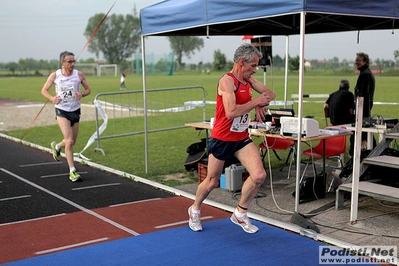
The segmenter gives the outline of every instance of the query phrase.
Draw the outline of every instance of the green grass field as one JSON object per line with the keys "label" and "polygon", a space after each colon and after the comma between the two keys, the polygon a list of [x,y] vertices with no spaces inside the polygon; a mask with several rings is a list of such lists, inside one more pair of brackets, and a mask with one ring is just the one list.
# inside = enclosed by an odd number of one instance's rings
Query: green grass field
{"label": "green grass field", "polygon": [[[190,128],[181,129],[149,134],[149,173],[145,174],[144,155],[144,135],[137,135],[117,138],[102,141],[101,145],[106,152],[106,156],[93,151],[94,145],[85,152],[85,156],[91,158],[94,162],[173,186],[182,182],[176,181],[164,181],[164,175],[185,172],[183,165],[187,155],[186,148],[192,143],[197,142],[204,137],[204,133],[198,136],[196,132]],[[185,86],[203,86],[207,92],[207,100],[215,101],[216,85],[223,72],[212,72],[209,76],[191,72],[192,73],[177,73],[173,76],[147,76],[147,89],[180,87]],[[41,96],[40,91],[46,80],[46,77],[32,77],[28,78],[0,78],[1,98],[24,100],[45,103],[45,99]],[[357,75],[335,76],[330,73],[324,75],[311,73],[305,73],[304,86],[304,94],[328,94],[338,89],[339,80],[344,78],[350,81],[352,92],[357,79]],[[397,87],[399,83],[399,77],[376,76],[375,102],[399,102],[399,93],[397,93]],[[52,126],[31,128],[23,139],[47,147],[52,140],[57,140],[63,138],[56,124]],[[119,91],[119,77],[98,77],[86,76],[93,92],[90,96],[83,98],[82,103],[90,103],[98,93],[105,92]],[[272,73],[268,72],[266,78],[267,86],[276,92],[278,100],[284,100],[284,73]],[[95,127],[95,122],[81,122],[78,140],[73,150],[78,151],[82,150]],[[321,128],[325,126],[323,103],[303,103],[303,114],[315,116],[315,119],[319,121]],[[399,117],[397,105],[374,105],[372,115],[381,115],[385,117]],[[142,76],[130,75],[126,79],[127,90],[142,90]],[[299,79],[297,73],[290,73],[288,83],[288,100],[291,100],[290,94],[298,94],[298,83]],[[26,130],[7,131],[6,134],[19,138],[25,134]],[[207,106],[207,118],[214,116],[214,105]],[[271,153],[272,167],[279,167],[284,161],[277,161]],[[257,80],[264,81],[263,72],[259,71],[256,75]],[[254,138],[254,143],[259,143],[262,139]],[[286,153],[280,152],[281,157],[285,159]],[[193,177],[190,182],[196,182]]]}

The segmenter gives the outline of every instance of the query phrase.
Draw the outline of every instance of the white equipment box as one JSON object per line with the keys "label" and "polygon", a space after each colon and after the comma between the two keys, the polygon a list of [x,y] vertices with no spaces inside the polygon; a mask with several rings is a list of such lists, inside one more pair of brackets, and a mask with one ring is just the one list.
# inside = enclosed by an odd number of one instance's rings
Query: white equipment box
{"label": "white equipment box", "polygon": [[[281,129],[280,134],[286,136],[298,136],[298,125],[299,117],[281,117],[280,119],[281,125]],[[318,121],[310,118],[302,118],[302,128],[301,137],[311,137],[318,136],[319,134],[319,125]]]}
{"label": "white equipment box", "polygon": [[248,175],[246,174],[247,172],[245,168],[241,165],[239,165],[233,164],[228,167],[225,168],[225,170],[226,190],[231,191],[236,191],[241,189],[243,182],[246,178]]}

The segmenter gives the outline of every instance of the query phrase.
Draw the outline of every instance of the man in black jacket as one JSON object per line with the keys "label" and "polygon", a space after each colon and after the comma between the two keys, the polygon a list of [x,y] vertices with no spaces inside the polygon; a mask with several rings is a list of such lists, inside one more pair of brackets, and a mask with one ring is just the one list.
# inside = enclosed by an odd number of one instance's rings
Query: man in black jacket
{"label": "man in black jacket", "polygon": [[375,79],[373,74],[369,67],[369,58],[368,54],[362,53],[357,53],[355,64],[357,68],[360,72],[357,81],[354,91],[355,93],[355,98],[360,97],[364,97],[363,114],[363,120],[366,122],[370,122],[371,114],[371,110],[373,106],[373,102],[375,86]]}
{"label": "man in black jacket", "polygon": [[[355,93],[355,99],[358,97],[364,97],[363,108],[363,121],[370,123],[371,121],[371,110],[373,106],[373,102],[375,86],[375,79],[373,74],[369,67],[369,55],[361,52],[356,54],[355,64],[357,68],[360,72],[357,81],[354,91]],[[351,146],[349,152],[350,155],[353,155],[354,141],[354,137],[352,134],[351,139]],[[363,131],[362,136],[362,141],[367,141],[367,133]],[[375,140],[373,140],[374,144],[375,147]]]}

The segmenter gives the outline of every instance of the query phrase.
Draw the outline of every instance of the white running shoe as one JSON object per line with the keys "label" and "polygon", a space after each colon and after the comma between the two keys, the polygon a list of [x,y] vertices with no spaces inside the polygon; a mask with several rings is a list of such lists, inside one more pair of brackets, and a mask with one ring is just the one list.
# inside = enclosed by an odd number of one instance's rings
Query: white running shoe
{"label": "white running shoe", "polygon": [[200,214],[196,214],[192,212],[192,206],[190,206],[188,210],[189,220],[189,226],[191,230],[196,231],[202,231],[202,227],[200,219]]}
{"label": "white running shoe", "polygon": [[230,219],[232,222],[242,227],[243,230],[248,233],[255,233],[260,229],[254,225],[252,225],[250,220],[247,215],[247,214],[242,218],[237,218],[234,212],[233,213]]}

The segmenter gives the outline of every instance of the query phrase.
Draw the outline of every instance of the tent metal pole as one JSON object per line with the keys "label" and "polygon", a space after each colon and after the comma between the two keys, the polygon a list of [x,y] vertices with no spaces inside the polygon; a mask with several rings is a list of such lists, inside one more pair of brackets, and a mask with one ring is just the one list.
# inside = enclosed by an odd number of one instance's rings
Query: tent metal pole
{"label": "tent metal pole", "polygon": [[287,103],[288,85],[288,75],[289,57],[289,37],[287,34],[286,39],[286,45],[285,68],[285,82],[284,99],[284,108],[287,108]]}
{"label": "tent metal pole", "polygon": [[298,96],[299,94],[298,105],[298,118],[299,116],[298,123],[298,136],[296,172],[295,207],[295,212],[298,212],[299,198],[299,185],[301,169],[301,143],[302,121],[303,113],[302,115],[303,101],[303,94],[304,72],[304,66],[303,62],[304,56],[305,29],[305,20],[306,22],[305,16],[305,12],[300,12],[300,49],[299,72],[299,91]]}
{"label": "tent metal pole", "polygon": [[146,85],[146,70],[145,65],[146,67],[145,56],[145,38],[142,34],[141,39],[142,60],[142,69],[143,89],[143,99],[144,119],[144,126],[145,146],[145,173],[148,173],[148,137],[147,118],[147,97],[146,90],[147,92]]}
{"label": "tent metal pole", "polygon": [[264,84],[266,87],[267,75],[266,76],[267,69],[266,68],[268,67],[266,65],[261,67],[264,69]]}
{"label": "tent metal pole", "polygon": [[361,153],[361,141],[363,121],[363,111],[364,97],[357,97],[356,102],[356,118],[355,131],[354,142],[353,165],[352,182],[351,201],[350,224],[352,225],[357,223],[358,213],[358,201],[359,181]]}

